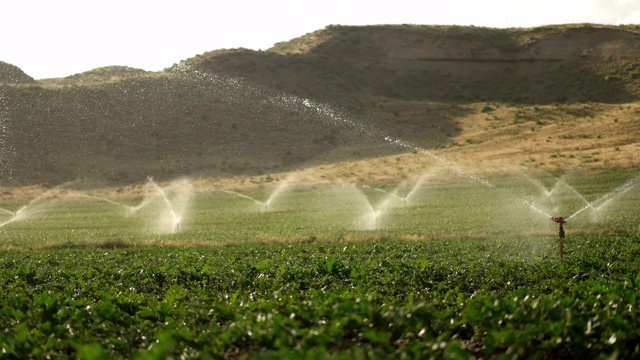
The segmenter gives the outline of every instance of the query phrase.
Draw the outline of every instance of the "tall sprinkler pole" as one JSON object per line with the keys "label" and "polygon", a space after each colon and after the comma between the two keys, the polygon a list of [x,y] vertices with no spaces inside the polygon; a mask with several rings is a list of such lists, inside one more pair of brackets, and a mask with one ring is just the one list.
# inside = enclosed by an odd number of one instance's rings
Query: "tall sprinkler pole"
{"label": "tall sprinkler pole", "polygon": [[559,224],[559,252],[561,260],[564,256],[564,251],[563,244],[565,236],[565,233],[562,225],[566,223],[566,218],[568,217],[564,216],[566,217],[552,217],[551,220]]}

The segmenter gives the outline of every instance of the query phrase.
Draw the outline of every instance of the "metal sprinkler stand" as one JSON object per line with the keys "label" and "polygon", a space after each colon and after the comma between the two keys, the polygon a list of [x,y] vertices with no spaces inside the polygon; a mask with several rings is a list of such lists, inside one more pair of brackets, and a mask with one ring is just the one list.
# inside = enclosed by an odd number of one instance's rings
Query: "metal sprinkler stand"
{"label": "metal sprinkler stand", "polygon": [[551,218],[551,220],[559,224],[559,252],[561,260],[564,256],[563,242],[565,237],[565,233],[562,225],[566,223],[566,218],[568,217],[564,216],[566,217],[559,217]]}

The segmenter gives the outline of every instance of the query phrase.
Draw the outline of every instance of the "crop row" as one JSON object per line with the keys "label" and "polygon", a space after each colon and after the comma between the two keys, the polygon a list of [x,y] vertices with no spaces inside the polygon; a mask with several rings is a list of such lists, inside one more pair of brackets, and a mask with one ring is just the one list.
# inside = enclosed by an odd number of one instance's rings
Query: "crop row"
{"label": "crop row", "polygon": [[637,234],[617,233],[599,236],[572,237],[565,261],[557,259],[553,240],[539,240],[544,244],[521,244],[534,239],[507,239],[412,242],[319,243],[300,245],[244,245],[192,248],[153,247],[7,252],[0,254],[0,304],[0,344],[3,354],[16,358],[54,356],[92,358],[103,356],[114,357],[164,358],[168,357],[209,358],[263,355],[307,357],[371,357],[375,358],[449,356],[464,358],[501,355],[541,358],[615,355],[627,357],[639,355],[640,329],[638,291],[640,287],[639,267],[640,239]]}

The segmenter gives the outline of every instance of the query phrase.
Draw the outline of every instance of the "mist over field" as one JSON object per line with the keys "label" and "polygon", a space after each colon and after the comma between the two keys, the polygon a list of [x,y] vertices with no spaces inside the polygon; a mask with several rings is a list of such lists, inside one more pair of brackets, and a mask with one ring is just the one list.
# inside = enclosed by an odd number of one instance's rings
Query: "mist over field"
{"label": "mist over field", "polygon": [[70,357],[85,358],[493,358],[638,358],[638,264],[640,224],[640,72],[640,27],[575,24],[511,29],[415,25],[331,26],[276,45],[268,50],[220,49],[196,55],[155,73],[125,66],[107,66],[67,77],[35,80],[16,65],[0,62],[0,256],[1,352],[12,358]]}

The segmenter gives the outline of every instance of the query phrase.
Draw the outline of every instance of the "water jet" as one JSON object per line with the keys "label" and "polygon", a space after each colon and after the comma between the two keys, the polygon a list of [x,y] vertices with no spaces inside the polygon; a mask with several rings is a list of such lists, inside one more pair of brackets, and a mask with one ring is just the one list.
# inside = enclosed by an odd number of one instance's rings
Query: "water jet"
{"label": "water jet", "polygon": [[146,207],[151,220],[156,223],[151,229],[157,233],[176,233],[182,230],[184,217],[189,202],[193,194],[193,189],[190,183],[187,179],[183,179],[170,183],[166,187],[162,187],[155,182],[152,178],[148,178],[145,197],[139,206],[131,207],[134,213],[144,210]]}
{"label": "water jet", "polygon": [[227,190],[218,190],[218,191],[232,195],[245,199],[252,201],[256,204],[263,208],[265,212],[268,211],[268,204],[250,196],[234,191],[228,190]]}

